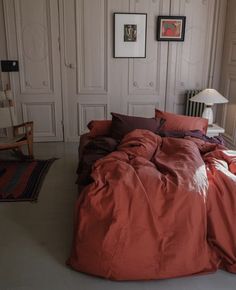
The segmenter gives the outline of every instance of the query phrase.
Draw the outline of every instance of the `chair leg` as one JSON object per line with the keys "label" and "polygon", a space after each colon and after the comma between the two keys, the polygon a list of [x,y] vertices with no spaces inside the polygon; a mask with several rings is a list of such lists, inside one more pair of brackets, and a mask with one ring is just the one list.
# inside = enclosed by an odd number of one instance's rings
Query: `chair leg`
{"label": "chair leg", "polygon": [[28,145],[28,151],[29,157],[33,159],[34,158],[33,153],[33,141],[32,140],[28,140],[27,147]]}
{"label": "chair leg", "polygon": [[21,160],[25,160],[25,156],[26,157],[23,153],[20,147],[13,149],[13,153],[14,152],[16,157]]}

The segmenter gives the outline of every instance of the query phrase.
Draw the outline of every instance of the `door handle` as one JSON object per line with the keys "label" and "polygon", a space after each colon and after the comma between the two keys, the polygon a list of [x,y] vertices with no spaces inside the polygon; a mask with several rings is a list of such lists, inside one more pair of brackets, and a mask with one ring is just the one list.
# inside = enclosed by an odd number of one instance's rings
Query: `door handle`
{"label": "door handle", "polygon": [[65,66],[68,68],[72,69],[76,69],[76,65],[72,63],[65,63]]}

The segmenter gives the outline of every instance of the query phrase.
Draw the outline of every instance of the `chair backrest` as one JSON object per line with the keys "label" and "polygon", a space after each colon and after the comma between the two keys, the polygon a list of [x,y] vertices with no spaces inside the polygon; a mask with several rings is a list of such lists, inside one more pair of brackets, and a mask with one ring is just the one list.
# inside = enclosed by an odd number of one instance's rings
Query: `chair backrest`
{"label": "chair backrest", "polygon": [[4,128],[12,127],[13,126],[15,122],[14,121],[14,112],[13,105],[11,101],[6,100],[4,101],[0,101],[0,127],[1,129]]}

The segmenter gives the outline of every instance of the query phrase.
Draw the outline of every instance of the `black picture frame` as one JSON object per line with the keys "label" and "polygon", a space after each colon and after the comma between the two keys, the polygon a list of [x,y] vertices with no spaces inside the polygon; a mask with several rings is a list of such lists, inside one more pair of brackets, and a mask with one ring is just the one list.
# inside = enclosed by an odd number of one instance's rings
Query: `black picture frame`
{"label": "black picture frame", "polygon": [[[147,42],[147,13],[126,13],[117,12],[113,13],[113,58],[146,58],[146,54],[147,48],[146,50]],[[144,27],[141,27],[141,31],[144,32],[144,35],[140,34],[143,39],[143,40],[140,44],[141,49],[142,47],[142,55],[134,55],[134,50],[132,53],[132,44],[139,41],[139,34],[134,37],[135,41],[126,41],[127,47],[127,55],[125,55],[121,53],[119,53],[118,48],[118,42],[123,42],[124,46],[125,44],[125,35],[121,36],[118,39],[117,34],[117,30],[124,33],[124,27],[128,25],[132,26],[132,27],[136,26],[136,33],[139,33],[140,26],[141,25],[136,22],[136,23],[133,22],[132,17],[133,15],[135,19],[135,16],[139,16],[145,19],[143,19],[143,23]],[[120,27],[117,27],[118,23],[117,22],[117,18],[119,18],[119,16],[126,16],[128,20],[129,16],[130,16],[131,20],[126,22],[128,23],[123,23],[123,28],[120,24]]]}
{"label": "black picture frame", "polygon": [[[157,40],[160,41],[172,41],[183,42],[185,38],[186,20],[186,16],[158,16],[157,23]],[[180,26],[179,31],[178,30],[177,26]],[[171,33],[174,33],[172,37]],[[163,33],[164,29],[166,29],[165,32],[164,31]],[[163,26],[166,25],[166,28]],[[169,24],[169,29],[168,27]]]}

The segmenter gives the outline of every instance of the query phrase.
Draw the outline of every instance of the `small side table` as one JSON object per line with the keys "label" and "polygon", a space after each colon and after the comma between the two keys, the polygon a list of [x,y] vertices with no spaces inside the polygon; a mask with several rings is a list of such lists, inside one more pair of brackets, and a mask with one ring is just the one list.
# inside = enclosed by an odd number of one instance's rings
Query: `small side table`
{"label": "small side table", "polygon": [[213,126],[208,126],[207,133],[206,135],[209,137],[219,136],[219,135],[224,133],[225,131],[225,129],[215,124],[211,125]]}

